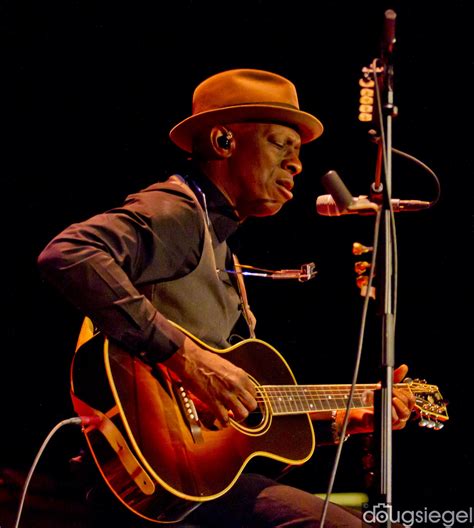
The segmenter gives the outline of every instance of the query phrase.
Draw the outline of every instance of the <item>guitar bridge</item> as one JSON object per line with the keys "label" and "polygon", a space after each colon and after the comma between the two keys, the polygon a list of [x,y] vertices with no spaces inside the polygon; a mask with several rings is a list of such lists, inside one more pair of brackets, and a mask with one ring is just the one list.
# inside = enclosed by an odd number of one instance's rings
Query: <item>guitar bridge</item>
{"label": "guitar bridge", "polygon": [[182,385],[177,385],[173,382],[173,389],[176,399],[177,400],[183,417],[185,422],[188,426],[195,443],[203,443],[204,441],[202,433],[198,414],[194,403],[187,393],[185,389]]}

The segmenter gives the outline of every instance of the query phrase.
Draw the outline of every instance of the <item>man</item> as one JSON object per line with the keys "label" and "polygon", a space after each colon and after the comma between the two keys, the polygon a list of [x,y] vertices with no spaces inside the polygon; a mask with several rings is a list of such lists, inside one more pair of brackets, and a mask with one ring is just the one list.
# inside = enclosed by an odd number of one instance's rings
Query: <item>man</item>
{"label": "man", "polygon": [[[228,421],[242,422],[257,405],[256,388],[246,372],[221,355],[210,352],[169,322],[173,321],[203,342],[220,349],[228,347],[233,334],[242,332],[242,319],[246,323],[248,334],[253,335],[254,323],[241,282],[227,272],[235,263],[226,241],[247,217],[274,215],[291,198],[296,176],[303,170],[299,155],[301,146],[322,135],[323,127],[317,118],[300,110],[295,87],[290,81],[276,74],[259,70],[239,69],[219,73],[202,82],[193,93],[193,114],[170,131],[170,139],[185,152],[191,153],[195,167],[190,174],[173,176],[167,182],[156,184],[128,198],[123,206],[69,227],[51,241],[38,258],[43,274],[112,341],[150,365],[165,365],[220,423],[220,427],[232,427]],[[262,476],[244,474],[226,494],[197,508],[188,518],[207,526],[317,526],[322,503],[311,494],[282,485]],[[409,417],[414,403],[411,394],[395,390],[393,402],[394,428],[402,428]],[[348,433],[372,430],[372,410],[351,413]],[[360,519],[334,506],[329,509],[328,525],[360,526]],[[396,371],[395,381],[400,381],[407,369],[404,365]],[[337,415],[330,426],[340,424],[342,417]]]}

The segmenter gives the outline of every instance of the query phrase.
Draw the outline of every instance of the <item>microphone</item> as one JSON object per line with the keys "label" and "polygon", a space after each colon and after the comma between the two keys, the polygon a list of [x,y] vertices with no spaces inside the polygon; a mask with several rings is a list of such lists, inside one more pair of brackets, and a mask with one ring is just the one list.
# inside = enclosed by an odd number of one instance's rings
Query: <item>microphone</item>
{"label": "microphone", "polygon": [[397,14],[391,9],[387,9],[384,14],[384,25],[382,41],[382,57],[385,58],[389,57],[393,52],[395,41],[396,43],[395,27]]}
{"label": "microphone", "polygon": [[[342,210],[338,206],[332,195],[322,195],[317,197],[316,204],[317,213],[323,216],[340,216],[350,214],[368,215],[376,213],[380,206],[377,204],[368,200],[366,196],[353,197],[352,203]],[[392,199],[391,204],[394,212],[407,212],[418,211],[429,208],[432,202],[417,200],[410,200]]]}
{"label": "microphone", "polygon": [[[381,205],[371,201],[365,196],[353,197],[336,171],[331,170],[322,176],[321,181],[325,188],[330,194],[319,196],[316,201],[316,207],[318,214],[325,216],[339,216],[349,214],[358,214],[362,215],[375,214]],[[392,199],[391,204],[394,212],[417,211],[429,208],[432,202],[416,200],[408,200]]]}
{"label": "microphone", "polygon": [[325,189],[332,196],[334,201],[337,206],[338,210],[343,211],[345,210],[353,203],[354,199],[352,195],[343,182],[336,171],[330,170],[321,177],[321,182]]}

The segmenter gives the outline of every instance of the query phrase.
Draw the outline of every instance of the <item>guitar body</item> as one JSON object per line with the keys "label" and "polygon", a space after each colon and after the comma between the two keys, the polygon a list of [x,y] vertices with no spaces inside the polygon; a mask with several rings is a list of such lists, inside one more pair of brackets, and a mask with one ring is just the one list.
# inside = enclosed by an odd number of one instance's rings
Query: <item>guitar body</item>
{"label": "guitar body", "polygon": [[[308,414],[273,415],[269,403],[262,400],[257,413],[243,423],[231,422],[230,426],[220,429],[198,409],[197,413],[186,391],[165,367],[152,368],[97,334],[81,343],[76,352],[71,369],[72,396],[76,413],[101,416],[102,420],[98,426],[91,426],[84,431],[91,452],[107,484],[124,505],[143,518],[157,522],[179,521],[203,502],[217,498],[230,489],[251,459],[258,455],[275,459],[288,464],[301,464],[309,459],[315,448],[314,432]],[[251,339],[219,352],[199,343],[210,351],[223,354],[225,358],[247,371],[257,385],[273,384],[296,385],[293,374],[284,360],[274,348],[262,341]]]}

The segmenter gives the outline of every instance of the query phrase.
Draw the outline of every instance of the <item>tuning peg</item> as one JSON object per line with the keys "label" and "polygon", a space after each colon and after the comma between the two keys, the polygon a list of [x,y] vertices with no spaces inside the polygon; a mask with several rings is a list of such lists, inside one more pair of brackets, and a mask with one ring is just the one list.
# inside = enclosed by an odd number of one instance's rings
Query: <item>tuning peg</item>
{"label": "tuning peg", "polygon": [[366,76],[358,81],[361,88],[360,92],[360,96],[359,103],[360,101],[359,112],[359,120],[363,122],[367,122],[373,120],[374,98],[374,90],[375,84],[374,80],[368,78],[368,76]]}
{"label": "tuning peg", "polygon": [[[356,283],[360,290],[360,294],[365,297],[367,294],[367,288],[369,277],[365,275],[359,275],[356,279]],[[374,299],[376,298],[376,293],[375,287],[372,286],[370,292],[370,297]]]}
{"label": "tuning peg", "polygon": [[357,274],[360,275],[361,275],[371,267],[371,265],[369,262],[365,261],[357,261],[354,265],[354,269]]}
{"label": "tuning peg", "polygon": [[431,421],[425,418],[421,418],[418,424],[421,427],[429,427],[430,422]]}
{"label": "tuning peg", "polygon": [[426,384],[426,380],[421,379],[419,378],[415,378],[413,382],[421,385],[422,384]]}
{"label": "tuning peg", "polygon": [[430,419],[422,415],[418,425],[421,427],[425,427],[429,429],[438,430],[442,429],[445,425],[437,420]]}
{"label": "tuning peg", "polygon": [[365,246],[358,242],[354,242],[352,248],[352,253],[357,256],[373,251],[373,247],[369,247]]}

